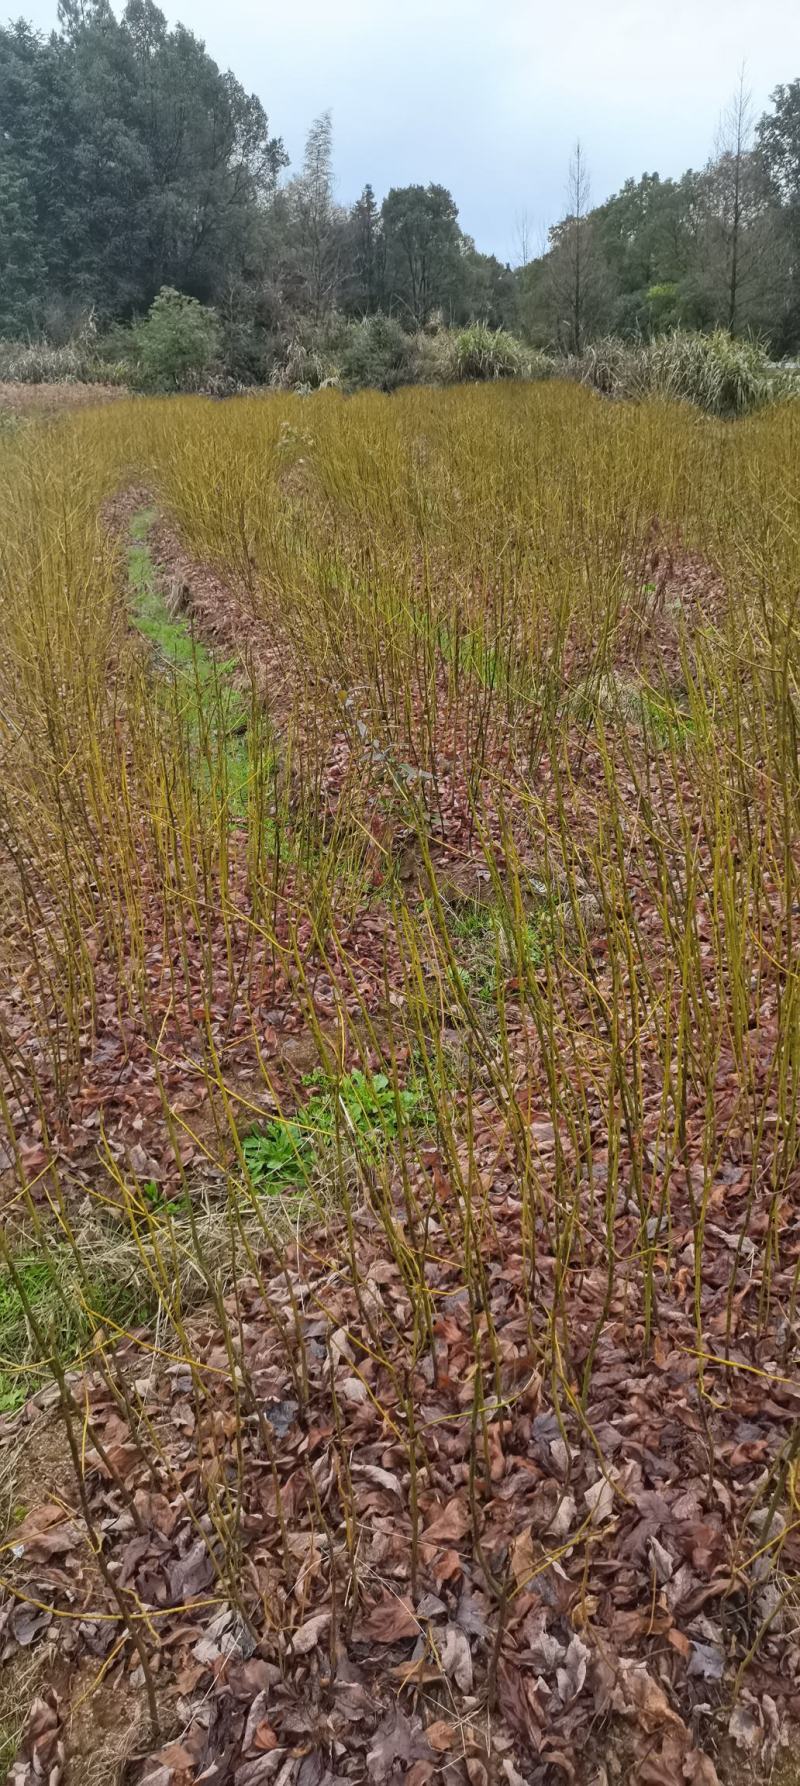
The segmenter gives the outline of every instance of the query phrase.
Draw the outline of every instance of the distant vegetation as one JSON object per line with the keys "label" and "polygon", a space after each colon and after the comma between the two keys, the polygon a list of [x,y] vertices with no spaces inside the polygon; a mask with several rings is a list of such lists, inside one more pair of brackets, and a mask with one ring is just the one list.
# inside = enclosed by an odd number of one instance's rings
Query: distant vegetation
{"label": "distant vegetation", "polygon": [[[506,331],[477,323],[451,330],[438,323],[410,334],[393,318],[378,314],[358,320],[334,316],[326,324],[299,328],[273,363],[269,381],[273,388],[305,394],[331,386],[349,393],[371,387],[388,393],[408,384],[445,385],[513,379],[528,381],[568,376],[609,396],[636,399],[653,396],[692,401],[710,414],[733,418],[800,391],[798,372],[771,361],[764,346],[750,339],[736,339],[720,328],[712,333],[678,330],[645,341],[626,342],[612,335],[587,344],[580,354],[555,355],[530,347]],[[221,354],[219,326],[214,311],[166,287],[155,299],[145,319],[105,339],[90,336],[62,345],[0,342],[0,381],[31,385],[81,382],[121,385],[149,393],[184,390],[225,396],[235,389]]]}
{"label": "distant vegetation", "polygon": [[[435,182],[393,188],[380,200],[369,182],[351,206],[335,201],[331,117],[324,113],[309,129],[303,165],[294,173],[259,101],[216,65],[190,30],[168,24],[151,0],[129,0],[119,20],[104,0],[61,6],[59,29],[46,38],[22,20],[0,31],[0,330],[4,377],[95,377],[151,389],[209,387],[223,391],[260,383],[311,389],[332,379],[349,388],[547,373],[548,357],[571,355],[571,370],[610,390],[665,388],[685,394],[715,386],[722,357],[732,355],[736,401],[712,393],[711,408],[740,409],[744,377],[765,392],[764,366],[800,348],[800,79],[776,88],[769,110],[757,121],[742,81],[721,123],[709,162],[675,180],[646,172],[599,205],[591,202],[589,171],[580,144],[569,168],[567,215],[551,229],[545,251],[532,255],[529,223],[519,221],[516,267],[483,253],[462,229],[452,193]],[[721,331],[732,341],[757,339],[765,349],[758,361],[724,345]],[[678,332],[686,340],[653,356],[646,344]],[[707,353],[696,345],[697,334],[714,334],[717,345]]]}

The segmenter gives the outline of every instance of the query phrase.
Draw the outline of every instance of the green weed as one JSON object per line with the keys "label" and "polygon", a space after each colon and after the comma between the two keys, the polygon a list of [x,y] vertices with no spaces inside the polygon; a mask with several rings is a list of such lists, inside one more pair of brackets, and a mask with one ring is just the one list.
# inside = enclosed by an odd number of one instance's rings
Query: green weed
{"label": "green weed", "polygon": [[282,1195],[288,1190],[303,1188],[310,1179],[314,1155],[311,1138],[298,1121],[275,1118],[262,1130],[254,1131],[243,1139],[242,1150],[255,1189],[270,1195]]}
{"label": "green weed", "polygon": [[[24,1712],[14,1716],[10,1715],[0,1720],[0,1786],[5,1782],[16,1757],[25,1721]],[[0,1405],[0,1411],[4,1412],[8,1411]]]}
{"label": "green weed", "polygon": [[596,727],[600,722],[610,722],[642,733],[650,746],[660,750],[688,744],[695,735],[696,727],[692,716],[670,689],[656,690],[643,680],[611,672],[604,672],[577,684],[568,698],[568,710],[581,725]]}
{"label": "green weed", "polygon": [[243,1153],[255,1188],[270,1195],[282,1195],[287,1191],[298,1190],[310,1184],[315,1165],[330,1159],[337,1137],[365,1163],[376,1163],[399,1136],[403,1125],[423,1120],[426,1106],[421,1083],[399,1090],[385,1073],[367,1074],[357,1067],[334,1083],[320,1074],[308,1075],[306,1085],[319,1087],[292,1119],[275,1118],[264,1129],[254,1131],[243,1140]]}
{"label": "green weed", "polygon": [[148,1209],[152,1214],[167,1216],[179,1215],[185,1213],[189,1206],[189,1198],[185,1196],[177,1198],[168,1197],[162,1186],[154,1180],[149,1180],[142,1186],[142,1193]]}

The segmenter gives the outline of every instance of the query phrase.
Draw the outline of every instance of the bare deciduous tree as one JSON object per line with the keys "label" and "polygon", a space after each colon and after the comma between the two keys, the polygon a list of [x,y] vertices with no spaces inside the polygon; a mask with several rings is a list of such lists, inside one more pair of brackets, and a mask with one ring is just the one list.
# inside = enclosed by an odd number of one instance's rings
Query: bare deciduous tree
{"label": "bare deciduous tree", "polygon": [[727,325],[732,336],[737,331],[742,241],[747,205],[748,164],[753,136],[753,123],[751,93],[745,86],[745,71],[742,65],[736,90],[721,119],[716,146],[717,164],[721,177],[723,205],[723,228],[725,233],[727,253]]}
{"label": "bare deciduous tree", "polygon": [[592,252],[590,206],[590,179],[583,145],[578,139],[570,159],[567,189],[567,214],[549,233],[548,278],[551,306],[554,314],[555,332],[561,346],[574,353],[581,353],[589,318],[590,298],[595,281],[596,268],[592,265]]}
{"label": "bare deciduous tree", "polygon": [[589,174],[581,141],[578,139],[570,162],[568,188],[568,211],[572,226],[570,233],[573,266],[572,275],[572,334],[574,352],[580,353],[583,338],[585,303],[585,286],[587,266],[586,243],[586,228],[591,192]]}
{"label": "bare deciduous tree", "polygon": [[527,267],[531,259],[532,227],[530,214],[526,208],[518,213],[515,219],[514,232],[515,243],[518,251],[518,265],[523,269]]}

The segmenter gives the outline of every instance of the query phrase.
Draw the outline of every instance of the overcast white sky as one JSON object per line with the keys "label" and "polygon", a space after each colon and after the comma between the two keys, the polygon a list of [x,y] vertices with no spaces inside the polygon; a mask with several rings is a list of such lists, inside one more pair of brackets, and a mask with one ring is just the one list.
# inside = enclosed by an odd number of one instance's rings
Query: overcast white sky
{"label": "overcast white sky", "polygon": [[[568,159],[577,134],[585,144],[595,203],[644,170],[674,175],[704,162],[743,61],[757,116],[775,85],[800,77],[800,7],[797,0],[223,0],[161,0],[164,11],[203,37],[211,54],[263,100],[274,132],[282,136],[293,161],[300,160],[307,123],[327,106],[333,111],[338,198],[349,203],[369,179],[380,197],[391,184],[436,180],[453,190],[462,224],[481,248],[516,260],[518,217],[529,213],[535,250],[541,233],[563,210]],[[20,0],[16,10],[46,30],[56,22],[56,0]]]}

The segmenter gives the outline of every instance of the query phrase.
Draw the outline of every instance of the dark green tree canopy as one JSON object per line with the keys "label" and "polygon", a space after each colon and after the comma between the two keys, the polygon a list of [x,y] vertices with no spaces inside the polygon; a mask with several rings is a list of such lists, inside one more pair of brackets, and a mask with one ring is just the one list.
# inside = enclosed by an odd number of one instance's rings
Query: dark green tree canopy
{"label": "dark green tree canopy", "polygon": [[34,220],[39,261],[48,295],[117,315],[146,307],[157,290],[169,283],[206,300],[214,295],[220,265],[242,262],[259,228],[261,209],[285,160],[280,142],[270,136],[263,106],[229,73],[221,73],[199,40],[181,25],[171,30],[153,0],[129,0],[119,21],[106,0],[64,0],[59,29],[46,40],[21,21],[0,32],[0,107],[7,164],[25,184],[24,210]]}
{"label": "dark green tree canopy", "polygon": [[786,204],[793,207],[800,206],[800,79],[776,88],[771,97],[773,110],[762,117],[757,128],[758,143],[765,168],[777,196]]}
{"label": "dark green tree canopy", "polygon": [[[288,161],[259,100],[213,62],[199,38],[181,24],[171,27],[153,0],[126,0],[119,18],[108,0],[61,0],[58,29],[46,37],[21,19],[0,30],[0,333],[65,338],[90,316],[99,324],[141,318],[164,287],[215,307],[223,361],[237,378],[262,377],[282,342],[309,348],[314,330],[334,335],[343,317],[360,321],[387,312],[404,330],[478,322],[522,334],[530,344],[578,351],[604,333],[637,339],[679,326],[763,335],[778,354],[800,347],[800,78],[775,89],[768,112],[755,124],[742,75],[706,165],[672,180],[647,171],[598,205],[590,203],[589,167],[579,144],[572,159],[565,216],[549,229],[546,250],[531,260],[526,225],[523,264],[515,269],[482,252],[462,229],[453,193],[436,182],[391,187],[382,202],[369,182],[349,207],[336,199],[333,124],[326,111],[310,125],[302,167],[289,179],[280,179]],[[378,343],[394,377],[394,335],[376,330],[358,337],[362,359]]]}
{"label": "dark green tree canopy", "polygon": [[448,318],[457,296],[461,241],[456,204],[448,190],[440,185],[432,183],[391,189],[383,202],[381,215],[386,252],[387,276],[394,306],[417,325],[426,322],[434,310],[441,309]]}

